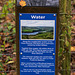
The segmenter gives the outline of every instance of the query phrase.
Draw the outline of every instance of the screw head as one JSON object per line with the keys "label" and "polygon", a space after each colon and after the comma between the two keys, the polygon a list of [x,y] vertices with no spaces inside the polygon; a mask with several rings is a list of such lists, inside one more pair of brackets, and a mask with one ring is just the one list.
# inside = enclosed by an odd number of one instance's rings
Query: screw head
{"label": "screw head", "polygon": [[22,14],[19,15],[22,16]]}
{"label": "screw head", "polygon": [[52,54],[55,55],[55,53]]}
{"label": "screw head", "polygon": [[20,54],[22,55],[22,51]]}
{"label": "screw head", "polygon": [[56,14],[53,15],[56,16]]}

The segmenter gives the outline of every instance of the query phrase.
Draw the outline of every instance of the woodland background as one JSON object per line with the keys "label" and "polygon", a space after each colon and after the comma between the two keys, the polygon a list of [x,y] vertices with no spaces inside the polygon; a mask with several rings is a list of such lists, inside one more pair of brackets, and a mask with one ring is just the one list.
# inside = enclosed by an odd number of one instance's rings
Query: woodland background
{"label": "woodland background", "polygon": [[[60,0],[60,18],[59,22],[60,20],[59,29],[60,30],[59,37],[59,60],[58,65],[59,63],[58,68],[59,70],[58,75],[75,75],[75,0]],[[0,0],[0,75],[16,75],[16,39],[15,39],[16,37],[15,32],[16,34],[15,25],[16,27],[15,22],[15,0]]]}

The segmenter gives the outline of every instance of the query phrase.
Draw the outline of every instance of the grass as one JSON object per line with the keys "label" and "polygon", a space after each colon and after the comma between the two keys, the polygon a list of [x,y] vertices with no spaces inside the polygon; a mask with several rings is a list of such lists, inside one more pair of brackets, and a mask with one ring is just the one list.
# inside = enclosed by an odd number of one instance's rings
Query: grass
{"label": "grass", "polygon": [[27,29],[29,30],[24,30],[21,32],[25,33],[29,33],[33,32],[33,29]]}

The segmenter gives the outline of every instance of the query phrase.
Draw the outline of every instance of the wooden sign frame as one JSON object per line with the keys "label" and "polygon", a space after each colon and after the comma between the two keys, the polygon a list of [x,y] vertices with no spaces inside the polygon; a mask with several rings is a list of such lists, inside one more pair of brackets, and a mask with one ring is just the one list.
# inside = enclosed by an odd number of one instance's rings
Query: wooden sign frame
{"label": "wooden sign frame", "polygon": [[[20,75],[20,68],[19,55],[20,54],[19,51],[19,13],[57,13],[57,19],[56,32],[56,54],[55,67],[55,75],[58,75],[58,40],[59,26],[59,8],[57,7],[43,7],[37,6],[39,7],[34,6],[30,6],[32,7],[28,6],[26,7],[16,6],[16,51],[17,55],[16,53],[17,63],[17,75]],[[17,5],[17,0],[16,3]]]}

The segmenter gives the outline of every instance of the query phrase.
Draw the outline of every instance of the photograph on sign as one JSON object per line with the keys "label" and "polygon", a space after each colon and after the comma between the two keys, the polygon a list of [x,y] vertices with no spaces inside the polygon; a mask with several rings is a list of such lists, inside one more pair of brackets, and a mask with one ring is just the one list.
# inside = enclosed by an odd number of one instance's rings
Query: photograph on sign
{"label": "photograph on sign", "polygon": [[55,21],[53,20],[42,20],[44,21],[40,20],[21,20],[21,37],[22,35],[21,39],[49,39],[53,40],[54,38],[54,30],[55,26],[54,28]]}
{"label": "photograph on sign", "polygon": [[59,0],[17,0],[17,6],[23,5],[26,6],[47,6],[58,7],[59,5]]}

